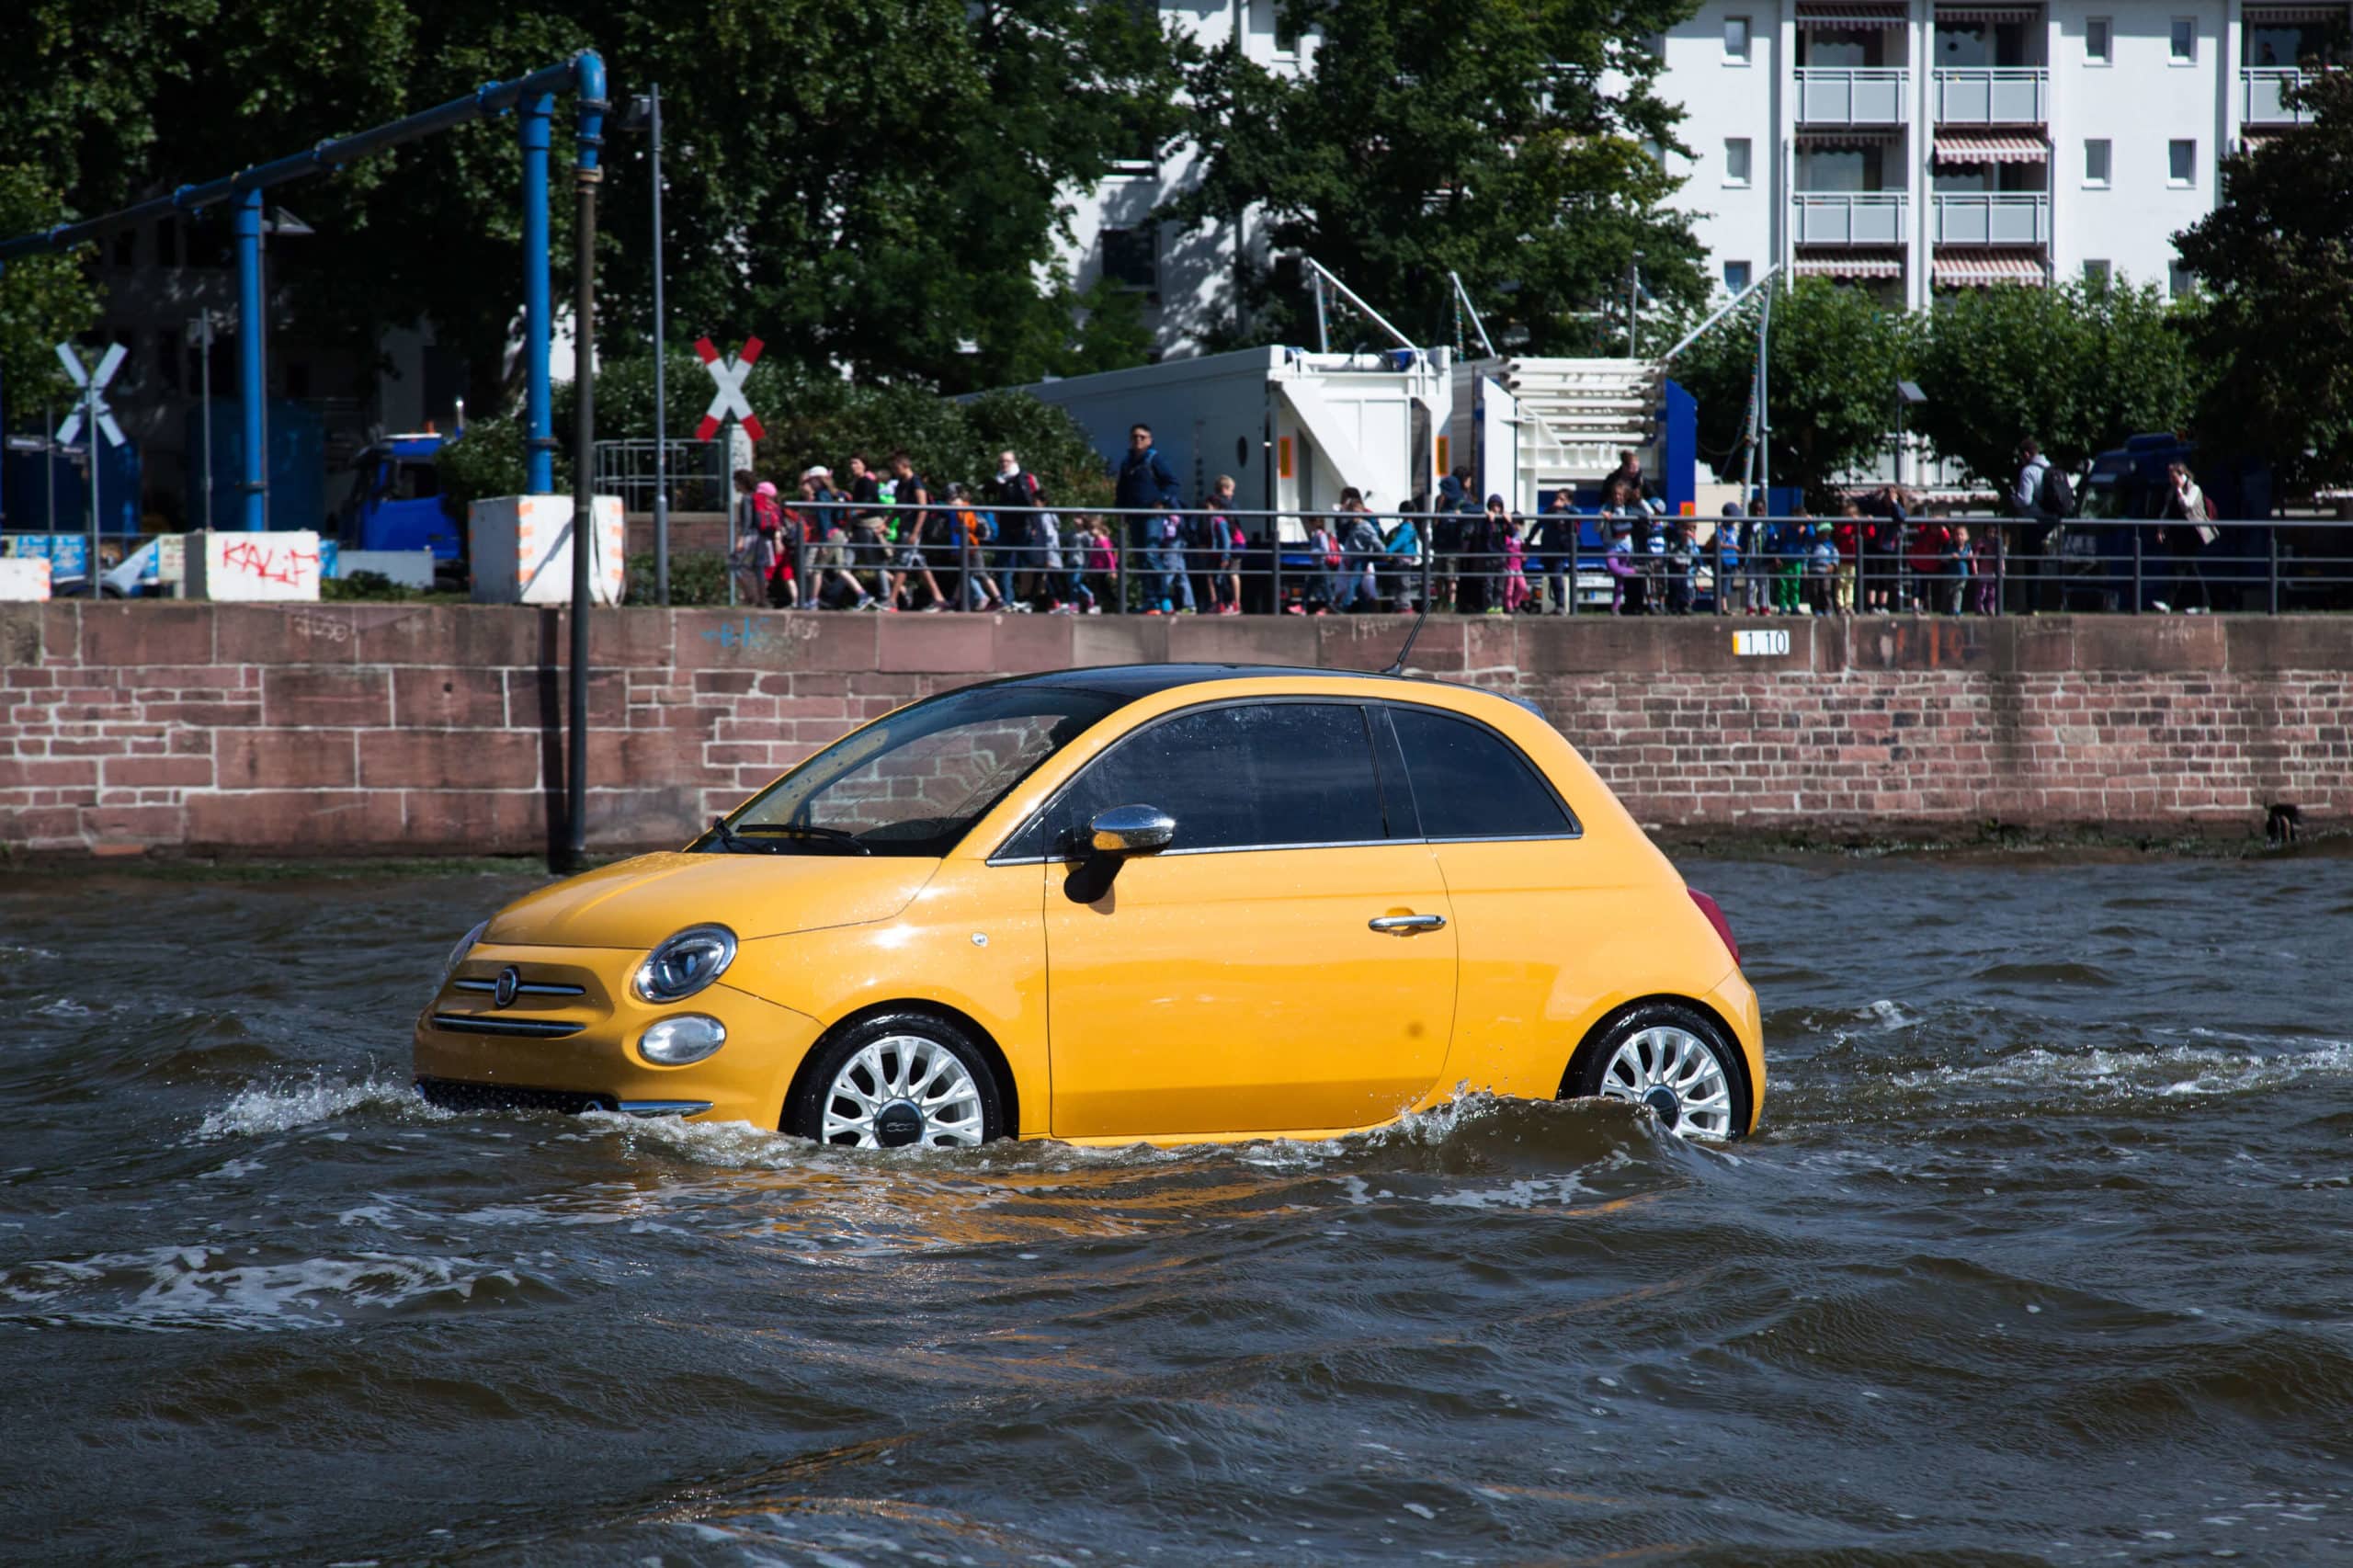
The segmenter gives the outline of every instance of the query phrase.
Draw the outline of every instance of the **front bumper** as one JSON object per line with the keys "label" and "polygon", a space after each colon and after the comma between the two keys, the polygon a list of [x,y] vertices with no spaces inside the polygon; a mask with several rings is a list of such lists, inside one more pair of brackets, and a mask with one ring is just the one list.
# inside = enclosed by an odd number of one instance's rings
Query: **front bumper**
{"label": "front bumper", "polygon": [[[420,1017],[414,1035],[414,1074],[426,1099],[451,1108],[605,1109],[777,1127],[792,1075],[822,1030],[816,1018],[721,983],[676,1005],[659,1006],[639,1001],[626,987],[642,951],[477,947]],[[657,1065],[638,1054],[637,1042],[648,1025],[684,1013],[706,1014],[724,1024],[728,1041],[710,1058],[684,1066]],[[460,983],[493,980],[510,964],[540,990],[498,1008],[493,996]]]}

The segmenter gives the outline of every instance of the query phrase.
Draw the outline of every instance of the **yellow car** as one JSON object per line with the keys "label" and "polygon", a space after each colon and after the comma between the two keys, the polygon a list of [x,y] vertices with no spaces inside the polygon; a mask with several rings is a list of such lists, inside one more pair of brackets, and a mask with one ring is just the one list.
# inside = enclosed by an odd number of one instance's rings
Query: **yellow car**
{"label": "yellow car", "polygon": [[466,934],[414,1037],[418,1089],[442,1106],[590,1109],[745,1121],[840,1145],[960,1147],[1006,1136],[1108,1144],[1338,1136],[1477,1090],[1532,1098],[1599,1095],[1641,1103],[1678,1133],[1724,1139],[1754,1129],[1765,1085],[1758,1006],[1720,911],[1682,880],[1577,754],[1534,710],[1495,694],[1423,679],[1250,666],[1148,665],[1064,671],[969,687],[912,704],[858,729],[791,770],[679,852],[641,856],[531,892]]}

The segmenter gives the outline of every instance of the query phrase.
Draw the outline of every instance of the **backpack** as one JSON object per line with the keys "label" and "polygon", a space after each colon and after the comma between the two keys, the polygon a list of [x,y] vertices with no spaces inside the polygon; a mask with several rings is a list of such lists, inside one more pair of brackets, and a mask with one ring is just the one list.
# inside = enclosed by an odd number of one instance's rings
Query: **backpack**
{"label": "backpack", "polygon": [[2075,516],[2076,508],[2072,486],[2066,476],[2054,463],[2046,468],[2037,496],[2037,506],[2059,518],[2069,518]]}

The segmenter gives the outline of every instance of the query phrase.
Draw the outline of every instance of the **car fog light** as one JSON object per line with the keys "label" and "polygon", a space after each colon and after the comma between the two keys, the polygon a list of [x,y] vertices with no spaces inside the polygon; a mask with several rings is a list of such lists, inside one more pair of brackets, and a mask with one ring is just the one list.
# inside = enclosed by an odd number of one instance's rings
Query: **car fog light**
{"label": "car fog light", "polygon": [[647,1061],[663,1065],[682,1065],[699,1062],[716,1052],[726,1041],[726,1030],[718,1019],[703,1015],[684,1015],[661,1020],[649,1027],[641,1037],[640,1052]]}

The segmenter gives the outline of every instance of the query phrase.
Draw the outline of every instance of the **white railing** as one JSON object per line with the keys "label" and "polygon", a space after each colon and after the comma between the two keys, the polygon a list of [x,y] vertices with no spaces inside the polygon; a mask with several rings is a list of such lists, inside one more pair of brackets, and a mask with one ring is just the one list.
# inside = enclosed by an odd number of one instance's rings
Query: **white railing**
{"label": "white railing", "polygon": [[1904,243],[1908,198],[1904,191],[1848,193],[1793,193],[1794,242],[1800,244],[1856,245],[1899,245]]}
{"label": "white railing", "polygon": [[1906,121],[1908,71],[1901,68],[1808,68],[1795,71],[1800,123],[1811,125],[1898,125]]}
{"label": "white railing", "polygon": [[2297,108],[2284,102],[2284,88],[2302,83],[2306,74],[2296,69],[2250,68],[2242,70],[2242,123],[2250,126],[2291,125],[2308,122],[2309,111]]}
{"label": "white railing", "polygon": [[1934,195],[1934,243],[1938,244],[2044,245],[2050,242],[2050,195],[2040,192],[2010,193],[1949,193]]}
{"label": "white railing", "polygon": [[2004,67],[2000,68],[1946,68],[1934,71],[1935,119],[1937,124],[2043,124],[2047,119],[2048,71],[2038,67]]}

